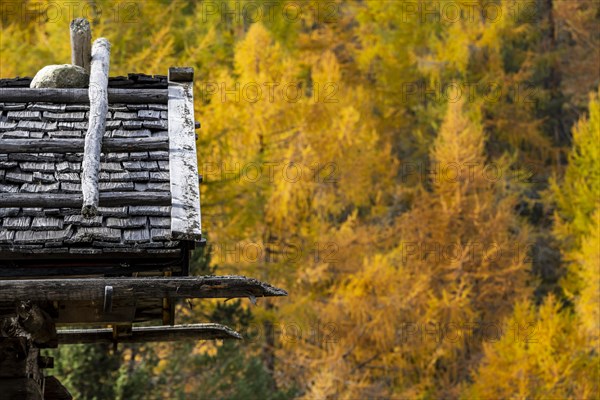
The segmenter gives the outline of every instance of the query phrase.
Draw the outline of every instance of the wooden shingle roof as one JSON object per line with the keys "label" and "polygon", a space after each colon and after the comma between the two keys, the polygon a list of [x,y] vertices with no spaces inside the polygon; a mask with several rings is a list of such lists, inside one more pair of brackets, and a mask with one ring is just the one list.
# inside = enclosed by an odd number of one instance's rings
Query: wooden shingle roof
{"label": "wooden shingle roof", "polygon": [[[118,258],[125,261],[132,259],[156,259],[157,264],[169,259],[181,259],[200,237],[199,212],[197,226],[189,236],[175,231],[172,218],[174,207],[181,208],[181,199],[172,198],[173,185],[181,172],[170,171],[171,161],[182,151],[170,149],[186,133],[169,131],[169,102],[156,103],[153,96],[147,102],[145,89],[149,86],[156,92],[163,91],[166,100],[168,84],[166,77],[130,74],[128,78],[112,78],[111,82],[121,90],[128,89],[128,98],[136,100],[128,103],[109,103],[99,175],[100,206],[99,215],[92,218],[82,217],[79,202],[72,200],[81,194],[81,174],[83,155],[83,143],[89,120],[89,103],[66,101],[52,102],[44,101],[0,102],[0,203],[11,196],[12,202],[0,204],[0,266],[9,260],[28,259],[48,259],[57,260]],[[26,99],[31,98],[32,89],[23,87],[26,79],[0,80],[0,88],[12,88],[14,98],[14,90],[22,90]],[[33,199],[37,206],[20,206],[19,198]],[[195,190],[183,200],[200,203]],[[57,89],[73,92],[76,100],[79,89]],[[198,185],[197,172],[191,185]],[[172,116],[175,121],[189,116]],[[195,144],[192,150],[195,164]]]}

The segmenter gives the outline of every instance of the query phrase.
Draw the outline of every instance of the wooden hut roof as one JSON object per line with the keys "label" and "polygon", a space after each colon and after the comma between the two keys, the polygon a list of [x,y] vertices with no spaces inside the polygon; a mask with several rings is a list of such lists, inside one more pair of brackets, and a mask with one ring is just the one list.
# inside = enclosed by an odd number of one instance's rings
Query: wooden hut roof
{"label": "wooden hut roof", "polygon": [[173,219],[174,206],[179,209],[188,207],[194,210],[200,206],[198,190],[187,192],[185,198],[176,199],[177,190],[173,190],[174,180],[190,181],[190,171],[170,171],[174,157],[181,158],[182,138],[187,141],[188,157],[193,157],[194,185],[198,186],[197,166],[193,128],[183,133],[175,121],[193,118],[193,107],[183,107],[171,104],[172,113],[190,115],[173,115],[169,126],[169,103],[178,99],[167,100],[169,83],[166,76],[131,74],[127,77],[110,78],[109,93],[109,106],[103,143],[99,179],[100,204],[97,217],[87,218],[81,215],[81,173],[85,134],[88,127],[89,111],[88,89],[29,89],[30,78],[0,79],[0,266],[8,260],[30,259],[73,260],[97,260],[118,257],[121,261],[151,259],[162,265],[167,259],[180,260],[201,236],[199,209],[186,216],[185,227]]}
{"label": "wooden hut roof", "polygon": [[[21,396],[27,389],[33,398],[72,398],[56,379],[44,379],[41,369],[51,368],[52,358],[39,356],[39,349],[77,343],[114,343],[215,339],[242,339],[241,335],[223,325],[208,323],[175,326],[175,304],[179,299],[248,297],[254,303],[257,297],[287,296],[286,291],[244,276],[188,276],[190,251],[201,237],[199,178],[196,152],[193,89],[193,68],[171,67],[168,76],[135,74],[109,79],[110,43],[104,38],[97,39],[91,47],[90,23],[79,17],[70,24],[73,65],[89,73],[89,81],[76,83],[81,88],[37,88],[48,85],[26,78],[0,79],[0,328],[0,353],[4,353],[4,391],[8,397]],[[56,330],[69,324],[103,326],[90,329]],[[136,323],[162,320],[162,326],[132,326]]]}

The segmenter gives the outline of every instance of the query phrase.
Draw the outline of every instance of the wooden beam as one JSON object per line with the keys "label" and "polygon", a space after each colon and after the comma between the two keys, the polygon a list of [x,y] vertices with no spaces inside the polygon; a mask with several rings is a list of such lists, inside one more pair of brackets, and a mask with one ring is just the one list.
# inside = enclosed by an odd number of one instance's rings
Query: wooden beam
{"label": "wooden beam", "polygon": [[[110,312],[104,312],[103,307],[103,302],[99,301],[74,301],[58,302],[58,315],[55,319],[55,324],[70,324],[74,323],[83,324],[97,324],[128,323],[136,320],[136,307],[144,308],[145,301],[138,304],[135,299],[124,299],[115,302]],[[154,302],[155,308],[160,306],[160,299]]]}
{"label": "wooden beam", "polygon": [[168,126],[170,151],[169,155],[170,169],[170,186],[172,195],[171,230],[174,238],[185,240],[196,240],[201,238],[200,193],[198,179],[198,171],[195,136],[193,89],[193,69],[182,70],[178,68],[170,68],[169,76],[175,76],[179,79],[191,79],[184,82],[175,82],[169,79]]}
{"label": "wooden beam", "polygon": [[144,278],[96,278],[76,279],[0,280],[0,302],[19,300],[46,301],[103,300],[106,286],[113,286],[113,299],[141,298],[225,298],[248,297],[253,301],[258,297],[288,296],[286,291],[254,279],[241,276],[201,276],[197,277],[166,277]]}
{"label": "wooden beam", "polygon": [[92,54],[89,93],[90,101],[90,106],[88,130],[85,137],[84,156],[82,164],[81,183],[83,196],[82,215],[88,218],[96,216],[99,202],[99,188],[98,183],[100,167],[100,159],[102,147],[102,140],[105,133],[106,119],[108,111],[108,83],[110,52],[110,44],[106,38],[100,38],[95,41],[92,50]]}
{"label": "wooden beam", "polygon": [[[167,342],[189,340],[239,339],[243,339],[241,335],[235,331],[223,325],[210,323],[203,324],[193,324],[187,325],[165,326],[133,327],[130,335],[117,338],[116,342],[120,343],[161,342]],[[109,344],[115,342],[113,337],[113,330],[109,328],[103,328],[99,329],[83,329],[61,330],[57,332],[59,345],[76,344],[103,343]]]}
{"label": "wooden beam", "polygon": [[[56,208],[78,208],[82,207],[83,201],[83,196],[79,194],[66,194],[12,193],[0,193],[0,207],[33,207]],[[171,197],[170,193],[164,192],[106,192],[99,194],[99,206],[104,207],[137,206],[171,206]]]}
{"label": "wooden beam", "polygon": [[[15,153],[83,153],[84,149],[84,139],[58,139],[52,138],[50,139],[2,139],[0,142],[0,153],[8,154]],[[102,150],[106,153],[110,152],[114,153],[148,151],[169,151],[169,146],[168,139],[164,138],[138,138],[116,139],[103,139]]]}
{"label": "wooden beam", "polygon": [[168,75],[168,80],[174,82],[192,82],[194,78],[194,69],[191,67],[170,67]]}
{"label": "wooden beam", "polygon": [[0,278],[50,277],[55,276],[67,277],[76,275],[125,276],[135,272],[146,272],[161,273],[170,268],[179,275],[187,275],[182,272],[182,258],[187,250],[182,242],[178,247],[162,249],[139,249],[134,246],[130,248],[122,248],[108,249],[99,254],[68,255],[68,262],[65,261],[66,252],[47,253],[31,252],[22,253],[16,248],[0,246]]}
{"label": "wooden beam", "polygon": [[91,59],[91,30],[89,21],[84,18],[78,18],[71,21],[70,26],[71,54],[71,63],[74,65],[80,66],[90,73]]}
{"label": "wooden beam", "polygon": [[[89,103],[89,94],[88,89],[70,88],[0,88],[0,102],[5,103],[49,102],[52,103],[80,103],[85,104]],[[108,103],[141,104],[151,103],[156,104],[167,104],[168,100],[168,90],[164,89],[108,89]]]}
{"label": "wooden beam", "polygon": [[132,304],[128,306],[116,306],[108,313],[103,312],[102,307],[99,301],[78,301],[61,303],[65,309],[60,309],[58,316],[55,320],[57,324],[110,324],[132,322],[135,318],[135,300],[129,300]]}

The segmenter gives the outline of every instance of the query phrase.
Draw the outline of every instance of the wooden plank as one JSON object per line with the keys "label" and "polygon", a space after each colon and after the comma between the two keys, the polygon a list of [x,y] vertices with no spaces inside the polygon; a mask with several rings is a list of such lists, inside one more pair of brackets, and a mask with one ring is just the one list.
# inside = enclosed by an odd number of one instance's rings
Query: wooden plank
{"label": "wooden plank", "polygon": [[194,277],[109,278],[16,280],[0,280],[0,302],[20,300],[43,301],[104,300],[104,287],[113,286],[113,299],[174,298],[224,298],[247,297],[254,301],[258,297],[287,296],[286,291],[254,279],[241,276],[200,276]]}
{"label": "wooden plank", "polygon": [[[2,139],[0,142],[0,153],[10,154],[15,153],[82,153],[84,149],[84,139],[59,139],[53,138],[51,139]],[[106,153],[111,152],[115,153],[149,151],[169,151],[169,144],[167,138],[138,138],[122,139],[103,139],[102,150]]]}
{"label": "wooden plank", "polygon": [[171,228],[172,234],[176,239],[189,240],[197,240],[201,238],[201,226],[200,199],[198,179],[198,171],[195,136],[193,90],[193,82],[179,82],[169,81],[168,122],[170,153],[169,157],[170,165],[170,181],[172,197]]}
{"label": "wooden plank", "polygon": [[70,26],[71,56],[71,63],[83,68],[90,74],[91,60],[91,30],[89,21],[84,18],[78,18],[71,21]]}
{"label": "wooden plank", "polygon": [[[47,102],[52,103],[74,103],[89,104],[89,94],[88,89],[70,88],[0,88],[0,103],[7,103]],[[168,100],[168,90],[164,89],[116,89],[108,88],[108,99],[109,103],[139,104],[167,104]]]}
{"label": "wooden plank", "polygon": [[194,69],[191,67],[170,67],[168,75],[168,80],[174,82],[192,82],[194,78]]}
{"label": "wooden plank", "polygon": [[[242,339],[241,335],[228,327],[218,324],[207,323],[203,324],[198,324],[167,326],[133,327],[131,335],[119,337],[116,341],[120,343],[163,342],[190,340],[238,339]],[[58,331],[58,339],[59,345],[90,343],[114,343],[113,330],[109,328],[101,329],[84,329],[62,330]]]}
{"label": "wooden plank", "polygon": [[81,183],[83,196],[82,215],[89,218],[96,216],[99,202],[99,189],[98,185],[100,166],[100,159],[102,147],[102,140],[105,133],[106,121],[108,110],[108,83],[110,52],[110,44],[106,38],[100,38],[95,41],[92,50],[90,81],[89,91],[90,103],[89,122],[84,145],[84,156],[82,164]]}
{"label": "wooden plank", "polygon": [[[146,252],[146,249],[130,248],[103,249],[103,254],[82,254],[69,256],[69,264],[64,264],[66,252],[46,253],[18,253],[18,249],[7,248],[0,251],[0,278],[12,278],[41,277],[82,275],[86,276],[95,275],[127,276],[132,273],[139,272],[162,272],[170,268],[179,275],[183,275],[181,266],[182,254],[187,251],[182,245],[172,249],[165,249],[165,252]],[[44,266],[37,266],[43,262]],[[58,264],[56,260],[62,260]]]}
{"label": "wooden plank", "polygon": [[[56,208],[78,208],[82,206],[83,202],[83,196],[79,194],[58,194],[46,193],[42,194],[34,193],[0,193],[0,207],[33,207]],[[107,192],[99,194],[99,205],[103,207],[134,206],[167,206],[171,205],[171,197],[170,193],[162,192]]]}

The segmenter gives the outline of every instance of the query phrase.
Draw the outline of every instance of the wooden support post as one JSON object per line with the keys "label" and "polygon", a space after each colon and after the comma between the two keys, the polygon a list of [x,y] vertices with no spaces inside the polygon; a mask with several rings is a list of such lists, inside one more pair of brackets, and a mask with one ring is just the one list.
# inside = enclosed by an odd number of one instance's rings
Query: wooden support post
{"label": "wooden support post", "polygon": [[90,81],[89,93],[90,101],[89,124],[85,139],[84,158],[82,164],[82,184],[83,202],[82,213],[84,217],[96,217],[99,201],[98,178],[100,167],[100,157],[103,137],[105,132],[106,118],[108,110],[108,83],[110,48],[110,44],[106,38],[100,38],[95,41],[92,50]]}
{"label": "wooden support post", "polygon": [[39,347],[56,347],[56,329],[52,319],[38,304],[27,301],[17,301],[14,316],[0,318],[0,398],[5,399],[43,400],[43,379],[42,368],[50,368],[54,365],[52,358],[40,356]]}
{"label": "wooden support post", "polygon": [[286,291],[254,279],[241,276],[200,276],[196,277],[114,278],[58,279],[6,280],[0,280],[0,303],[24,299],[34,301],[60,301],[93,300],[104,301],[105,286],[113,286],[113,301],[118,299],[171,298],[224,298],[247,297],[253,300],[257,297],[288,296]]}
{"label": "wooden support post", "polygon": [[[116,324],[112,326],[112,330],[106,330],[111,332],[112,336],[113,352],[117,353],[118,346],[117,346],[120,341],[126,340],[132,337],[132,325],[130,322],[125,324]],[[90,343],[97,343],[99,338],[92,338],[93,341]]]}
{"label": "wooden support post", "polygon": [[4,399],[43,400],[43,376],[38,363],[39,350],[32,344],[31,340],[24,337],[0,337],[0,398]]}
{"label": "wooden support post", "polygon": [[[162,320],[163,325],[175,325],[175,303],[172,299],[166,298],[162,298]],[[167,270],[164,274],[165,277],[172,277],[172,272]]]}
{"label": "wooden support post", "polygon": [[91,57],[91,30],[89,21],[83,18],[78,18],[71,21],[70,26],[71,54],[71,63],[74,65],[80,66],[90,73]]}
{"label": "wooden support post", "polygon": [[242,339],[241,335],[235,331],[223,325],[210,323],[194,324],[186,325],[166,326],[132,327],[131,334],[114,337],[113,329],[108,328],[98,329],[82,329],[64,330],[58,331],[58,339],[59,345],[87,343],[134,343],[191,340],[235,339]]}

